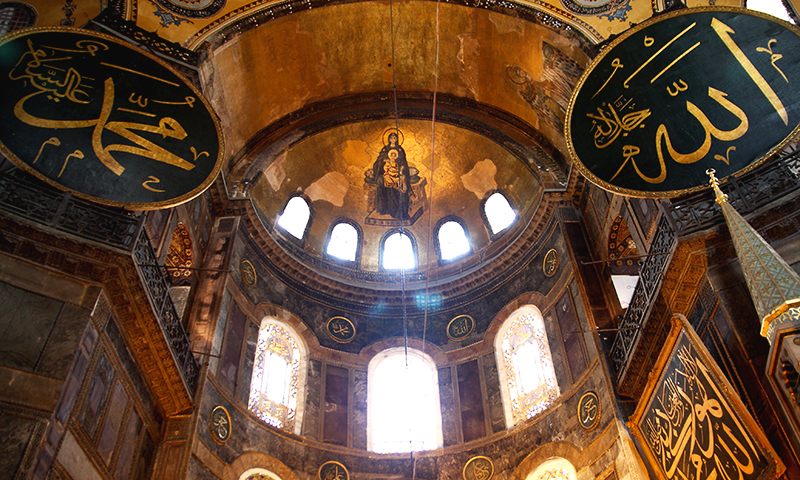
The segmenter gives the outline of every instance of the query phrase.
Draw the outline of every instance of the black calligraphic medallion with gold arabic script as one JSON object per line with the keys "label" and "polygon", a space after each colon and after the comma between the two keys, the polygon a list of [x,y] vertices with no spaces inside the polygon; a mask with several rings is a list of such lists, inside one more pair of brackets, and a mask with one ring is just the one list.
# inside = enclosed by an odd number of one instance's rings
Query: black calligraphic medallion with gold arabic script
{"label": "black calligraphic medallion with gold arabic script", "polygon": [[224,154],[224,143],[218,119],[200,92],[176,71],[151,55],[106,35],[70,28],[44,28],[18,31],[0,39],[0,103],[0,150],[19,167],[47,182],[76,195],[99,203],[136,210],[164,208],[180,204],[202,193],[218,174]]}
{"label": "black calligraphic medallion with gold arabic script", "polygon": [[729,7],[704,7],[682,10],[654,18],[632,29],[613,42],[593,62],[581,78],[568,107],[566,132],[568,148],[579,169],[593,183],[616,193],[642,197],[671,197],[704,188],[708,184],[707,169],[714,168],[720,178],[750,170],[774,154],[800,132],[800,29],[776,18],[744,9]]}

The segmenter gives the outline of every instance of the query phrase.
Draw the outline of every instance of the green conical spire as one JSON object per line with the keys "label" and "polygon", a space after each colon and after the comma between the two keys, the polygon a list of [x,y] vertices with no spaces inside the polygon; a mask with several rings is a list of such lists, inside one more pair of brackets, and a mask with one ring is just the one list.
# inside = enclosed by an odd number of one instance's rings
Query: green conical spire
{"label": "green conical spire", "polygon": [[774,320],[780,316],[787,310],[800,305],[800,277],[780,256],[738,213],[728,202],[728,197],[719,189],[719,182],[715,177],[713,168],[706,171],[711,178],[711,183],[716,195],[716,202],[720,205],[727,223],[744,276],[761,322],[761,335],[771,340],[770,329]]}

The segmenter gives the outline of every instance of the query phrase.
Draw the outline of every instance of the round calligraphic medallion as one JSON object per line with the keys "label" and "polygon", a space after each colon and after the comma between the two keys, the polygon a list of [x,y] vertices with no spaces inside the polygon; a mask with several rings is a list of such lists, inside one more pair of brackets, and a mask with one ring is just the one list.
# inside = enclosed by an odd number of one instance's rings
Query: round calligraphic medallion
{"label": "round calligraphic medallion", "polygon": [[349,472],[343,464],[335,461],[327,461],[321,465],[318,474],[319,480],[349,480]]}
{"label": "round calligraphic medallion", "polygon": [[0,150],[20,168],[61,189],[95,202],[135,210],[167,208],[188,201],[203,192],[218,175],[224,155],[224,141],[217,117],[201,93],[174,69],[152,55],[112,37],[90,31],[66,28],[35,28],[12,32],[0,40],[0,108]]}
{"label": "round calligraphic medallion", "polygon": [[222,406],[216,406],[212,411],[210,419],[210,428],[212,436],[217,443],[224,444],[230,438],[231,428],[231,421],[227,410]]}
{"label": "round calligraphic medallion", "polygon": [[329,336],[335,341],[339,343],[350,343],[355,337],[355,327],[351,321],[344,317],[333,317],[326,323],[326,330]]}
{"label": "round calligraphic medallion", "polygon": [[473,318],[468,315],[459,315],[451,320],[447,326],[446,334],[452,341],[461,341],[470,335],[474,329],[475,323]]}
{"label": "round calligraphic medallion", "polygon": [[546,277],[552,277],[558,269],[559,261],[558,252],[554,249],[550,249],[545,255],[542,268],[543,272]]}
{"label": "round calligraphic medallion", "polygon": [[617,193],[641,197],[673,197],[708,187],[707,169],[714,168],[721,178],[751,170],[779,151],[800,132],[800,29],[776,18],[746,9],[730,7],[702,7],[682,10],[656,17],[628,31],[609,45],[593,62],[578,82],[567,112],[566,137],[570,154],[583,175],[602,188]]}
{"label": "round calligraphic medallion", "polygon": [[600,408],[599,399],[595,392],[591,391],[587,391],[580,399],[578,403],[578,415],[580,426],[587,430],[591,430],[595,428],[599,422],[600,416]]}
{"label": "round calligraphic medallion", "polygon": [[241,275],[243,280],[247,285],[251,287],[255,286],[257,279],[257,274],[253,265],[250,261],[246,260],[242,260],[240,267]]}
{"label": "round calligraphic medallion", "polygon": [[488,480],[492,478],[494,473],[494,469],[493,464],[490,458],[483,456],[474,456],[468,460],[464,467],[462,474],[464,480]]}

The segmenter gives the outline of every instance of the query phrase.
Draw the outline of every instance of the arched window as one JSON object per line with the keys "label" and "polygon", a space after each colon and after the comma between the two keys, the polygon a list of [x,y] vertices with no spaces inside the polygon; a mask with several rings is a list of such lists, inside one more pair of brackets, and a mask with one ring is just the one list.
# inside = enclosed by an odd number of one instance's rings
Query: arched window
{"label": "arched window", "polygon": [[495,235],[505,230],[515,222],[516,218],[516,214],[505,196],[499,192],[495,192],[486,200],[483,207],[486,220],[488,223],[492,234]]}
{"label": "arched window", "polygon": [[395,453],[436,449],[443,445],[442,426],[438,384],[438,372],[435,364],[429,356],[420,351],[409,349],[407,356],[403,347],[386,350],[375,356],[369,365],[368,384],[368,449],[378,453]]}
{"label": "arched window", "polygon": [[538,308],[528,305],[517,310],[509,317],[500,329],[495,341],[495,347],[507,426],[510,427],[535,415],[543,410],[560,395],[542,315]]}
{"label": "arched window", "polygon": [[359,234],[357,228],[348,222],[343,221],[336,224],[331,231],[326,249],[327,254],[342,260],[351,261],[356,261],[359,244]]}
{"label": "arched window", "polygon": [[416,268],[416,261],[412,239],[409,235],[403,232],[397,231],[385,237],[381,251],[381,264],[383,268],[388,270],[395,269],[400,269],[407,270]]}
{"label": "arched window", "polygon": [[279,476],[272,472],[268,470],[261,468],[252,468],[245,471],[241,476],[240,474],[239,480],[282,480]]}
{"label": "arched window", "polygon": [[1,35],[32,26],[36,23],[37,15],[35,9],[26,3],[18,2],[4,2],[0,4],[0,35]]}
{"label": "arched window", "polygon": [[298,195],[291,198],[287,203],[277,222],[280,227],[295,237],[302,240],[308,227],[310,216],[310,208],[308,203],[303,197]]}
{"label": "arched window", "polygon": [[300,416],[298,412],[298,399],[305,370],[305,347],[290,328],[273,319],[265,318],[260,328],[256,350],[248,406],[251,411],[268,424],[295,433],[300,433]]}
{"label": "arched window", "polygon": [[577,480],[577,472],[573,465],[566,459],[557,457],[553,457],[538,465],[526,478],[526,480]]}
{"label": "arched window", "polygon": [[450,260],[471,252],[471,247],[464,228],[458,221],[450,220],[445,222],[438,228],[437,237],[439,248],[440,258],[443,260]]}

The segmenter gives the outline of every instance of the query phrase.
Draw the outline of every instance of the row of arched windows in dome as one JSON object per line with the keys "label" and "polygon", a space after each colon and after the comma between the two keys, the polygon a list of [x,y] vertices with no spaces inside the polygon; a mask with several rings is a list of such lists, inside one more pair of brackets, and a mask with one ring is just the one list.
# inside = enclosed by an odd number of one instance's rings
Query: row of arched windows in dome
{"label": "row of arched windows in dome", "polygon": [[[438,367],[430,356],[418,349],[399,347],[387,349],[374,356],[368,365],[367,384],[367,445],[370,450],[379,453],[393,453],[436,449],[442,447],[442,422],[439,392]],[[495,339],[495,357],[498,365],[506,422],[509,427],[533,417],[548,407],[560,394],[542,314],[535,306],[529,305],[516,310],[502,325]],[[302,403],[303,380],[306,374],[307,354],[303,342],[293,329],[280,321],[268,317],[262,321],[257,342],[248,407],[259,418],[272,426],[299,434],[301,419],[297,409]]]}
{"label": "row of arched windows in dome", "polygon": [[[417,266],[416,246],[412,236],[407,230],[397,229],[388,232],[382,239],[380,265],[384,270],[413,269]],[[342,219],[332,225],[325,247],[325,255],[332,259],[347,262],[356,262],[360,246],[362,242],[360,229],[356,223],[348,219]],[[466,228],[462,221],[456,217],[452,216],[441,220],[435,230],[439,257],[443,261],[449,261],[459,258],[472,252],[472,248]],[[310,227],[311,219],[311,211],[309,203],[302,195],[295,195],[290,198],[278,218],[277,225],[287,233],[299,240],[304,240]],[[498,235],[506,230],[515,222],[517,215],[505,196],[500,192],[494,192],[482,202],[483,217],[492,236]]]}

